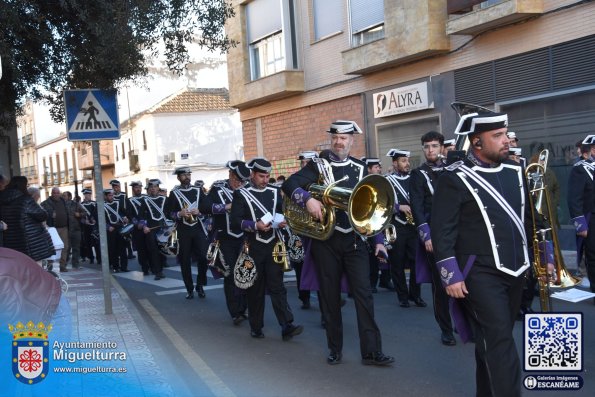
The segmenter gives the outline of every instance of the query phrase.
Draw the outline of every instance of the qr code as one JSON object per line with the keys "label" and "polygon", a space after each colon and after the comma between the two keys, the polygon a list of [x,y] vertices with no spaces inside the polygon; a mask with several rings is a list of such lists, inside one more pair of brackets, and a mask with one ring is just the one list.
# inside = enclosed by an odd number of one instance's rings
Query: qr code
{"label": "qr code", "polygon": [[582,313],[534,313],[525,315],[524,328],[524,363],[525,371],[582,371]]}

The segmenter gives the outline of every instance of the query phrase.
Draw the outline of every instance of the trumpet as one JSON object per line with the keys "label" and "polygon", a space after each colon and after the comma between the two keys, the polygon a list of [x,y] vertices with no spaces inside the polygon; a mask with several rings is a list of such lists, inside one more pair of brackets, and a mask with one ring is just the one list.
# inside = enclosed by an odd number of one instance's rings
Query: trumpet
{"label": "trumpet", "polygon": [[397,234],[395,226],[392,223],[387,225],[387,226],[384,230],[384,236],[386,241],[390,244],[394,243],[397,239]]}
{"label": "trumpet", "polygon": [[407,224],[414,226],[415,226],[415,224],[413,216],[411,212],[405,212],[405,215]]}
{"label": "trumpet", "polygon": [[274,262],[278,264],[282,265],[283,272],[288,272],[292,270],[289,260],[288,252],[287,251],[286,246],[282,238],[278,238],[278,240],[273,248],[273,254],[272,252]]}
{"label": "trumpet", "polygon": [[198,222],[198,220],[196,216],[190,213],[189,214],[190,209],[188,204],[186,203],[184,203],[183,208],[184,209],[189,213],[185,216],[184,217],[187,222],[191,224],[194,224]]}

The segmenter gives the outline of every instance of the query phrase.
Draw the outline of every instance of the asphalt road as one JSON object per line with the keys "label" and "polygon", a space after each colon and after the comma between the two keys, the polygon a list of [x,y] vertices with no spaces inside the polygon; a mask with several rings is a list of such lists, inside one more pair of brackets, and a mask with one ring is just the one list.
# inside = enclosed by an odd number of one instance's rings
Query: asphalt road
{"label": "asphalt road", "polygon": [[[458,343],[454,348],[441,345],[439,330],[434,320],[429,285],[422,286],[422,297],[429,303],[427,308],[400,308],[394,291],[381,289],[374,295],[376,318],[382,334],[383,352],[396,357],[394,366],[383,368],[365,366],[360,363],[359,343],[353,302],[349,299],[343,309],[344,331],[343,364],[334,366],[326,365],[327,352],[325,332],[321,326],[316,296],[312,293],[312,309],[300,310],[293,272],[286,273],[286,287],[296,323],[304,326],[304,333],[284,343],[268,298],[265,313],[264,339],[251,339],[247,321],[235,327],[226,309],[221,280],[209,279],[205,299],[186,300],[180,270],[171,257],[169,267],[165,269],[166,279],[155,281],[152,276],[143,276],[135,260],[128,267],[133,271],[114,275],[139,310],[182,382],[181,389],[189,390],[189,395],[274,396],[469,396],[475,395],[474,366],[474,345]],[[567,373],[582,376],[585,384],[580,391],[547,392],[551,395],[594,396],[595,392],[595,307],[592,300],[576,303],[568,303],[555,300],[557,312],[583,312],[583,372]],[[523,322],[517,322],[514,331],[521,360],[523,356]],[[524,395],[544,393],[524,390]],[[533,308],[539,307],[536,297]]]}

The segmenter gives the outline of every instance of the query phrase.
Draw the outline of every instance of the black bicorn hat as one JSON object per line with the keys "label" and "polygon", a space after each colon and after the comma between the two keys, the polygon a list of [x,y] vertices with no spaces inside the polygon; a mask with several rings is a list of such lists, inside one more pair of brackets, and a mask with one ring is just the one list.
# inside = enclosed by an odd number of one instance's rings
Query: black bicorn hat
{"label": "black bicorn hat", "polygon": [[146,188],[148,188],[152,186],[158,186],[163,182],[159,181],[161,180],[156,178],[154,179],[149,179],[147,182]]}
{"label": "black bicorn hat", "polygon": [[363,157],[360,159],[369,167],[371,167],[375,165],[381,165],[381,162],[379,158],[375,158],[369,157],[371,158]]}
{"label": "black bicorn hat", "polygon": [[400,157],[410,157],[411,154],[410,151],[400,150],[402,149],[400,149],[393,148],[389,150],[386,155],[387,157],[391,157],[394,161],[395,160]]}
{"label": "black bicorn hat", "polygon": [[109,183],[111,186],[118,185],[119,187],[120,183],[117,179],[113,179],[109,181]]}
{"label": "black bicorn hat", "polygon": [[197,180],[194,182],[194,186],[200,188],[202,188],[204,185],[205,184],[203,180]]}
{"label": "black bicorn hat", "polygon": [[88,188],[83,188],[85,189],[82,189],[81,193],[84,194],[92,194],[92,190]]}
{"label": "black bicorn hat", "polygon": [[133,187],[138,186],[142,187],[142,182],[140,181],[133,181],[130,183],[130,187]]}
{"label": "black bicorn hat", "polygon": [[191,174],[192,172],[191,168],[188,166],[182,166],[175,168],[175,169],[172,174],[173,175],[187,174]]}
{"label": "black bicorn hat", "polygon": [[114,190],[110,188],[105,189],[103,191],[104,195],[111,194],[115,193],[114,192]]}
{"label": "black bicorn hat", "polygon": [[590,134],[592,135],[587,135],[582,142],[582,145],[594,145],[595,143],[595,135],[594,135]]}
{"label": "black bicorn hat", "polygon": [[314,151],[302,151],[304,152],[300,152],[298,156],[298,160],[303,160],[316,158],[318,157],[318,153]]}
{"label": "black bicorn hat", "polygon": [[247,168],[255,172],[270,173],[272,166],[270,162],[265,158],[263,157],[257,157],[248,161],[247,165],[246,163]]}
{"label": "black bicorn hat", "polygon": [[246,165],[247,164],[243,161],[239,160],[235,160],[231,161],[227,161],[226,167],[236,174],[241,180],[246,180],[248,179],[250,175],[250,171]]}
{"label": "black bicorn hat", "polygon": [[508,116],[504,113],[481,111],[482,112],[463,115],[459,121],[455,134],[460,135],[469,135],[508,127]]}
{"label": "black bicorn hat", "polygon": [[351,134],[349,135],[358,134],[362,134],[362,130],[359,127],[355,121],[343,120],[337,120],[331,124],[329,128],[326,132],[333,134]]}
{"label": "black bicorn hat", "polygon": [[444,146],[446,147],[450,146],[454,146],[456,142],[456,139],[452,138],[454,139],[445,140],[444,142]]}

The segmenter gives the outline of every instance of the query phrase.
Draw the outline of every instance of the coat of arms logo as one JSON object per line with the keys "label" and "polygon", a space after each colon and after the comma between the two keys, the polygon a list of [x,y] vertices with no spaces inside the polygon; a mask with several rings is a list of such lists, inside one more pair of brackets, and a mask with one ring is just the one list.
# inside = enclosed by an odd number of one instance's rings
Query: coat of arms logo
{"label": "coat of arms logo", "polygon": [[12,368],[15,378],[25,384],[35,384],[40,382],[46,378],[49,370],[49,346],[48,335],[52,328],[51,324],[47,326],[42,322],[36,324],[30,321],[24,326],[20,321],[14,326],[9,323],[9,329],[13,336],[12,347]]}

